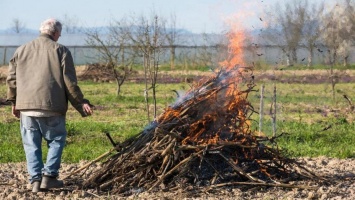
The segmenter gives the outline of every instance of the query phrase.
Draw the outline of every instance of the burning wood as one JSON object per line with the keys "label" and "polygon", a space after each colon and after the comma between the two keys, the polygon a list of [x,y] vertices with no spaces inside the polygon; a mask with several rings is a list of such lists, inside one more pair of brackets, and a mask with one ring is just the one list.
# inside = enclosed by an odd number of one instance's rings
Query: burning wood
{"label": "burning wood", "polygon": [[118,153],[114,155],[105,162],[103,167],[84,182],[84,187],[93,187],[102,190],[109,190],[115,194],[130,194],[136,191],[143,191],[159,189],[169,189],[179,187],[186,187],[186,183],[197,187],[226,185],[230,183],[264,185],[276,186],[301,177],[309,177],[313,174],[300,166],[296,161],[283,157],[276,145],[273,138],[255,135],[250,128],[250,116],[254,111],[247,99],[248,95],[253,89],[254,85],[251,76],[246,69],[237,68],[228,71],[222,70],[213,77],[197,83],[173,105],[169,107],[143,131],[135,137],[128,140],[116,147]]}

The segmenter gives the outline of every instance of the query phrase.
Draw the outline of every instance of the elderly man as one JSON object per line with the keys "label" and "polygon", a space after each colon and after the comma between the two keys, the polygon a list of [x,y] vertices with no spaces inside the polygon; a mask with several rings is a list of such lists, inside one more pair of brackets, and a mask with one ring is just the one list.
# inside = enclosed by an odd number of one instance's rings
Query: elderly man
{"label": "elderly man", "polygon": [[[27,166],[33,193],[52,188],[60,188],[64,185],[62,180],[58,180],[60,164],[67,133],[65,126],[65,117],[68,107],[68,100],[72,104],[75,109],[80,112],[83,117],[91,115],[93,111],[88,100],[84,99],[83,95],[77,83],[77,79],[72,56],[70,51],[64,46],[56,43],[61,35],[62,25],[58,20],[50,18],[44,21],[40,27],[40,36],[32,41],[19,47],[10,61],[7,82],[8,90],[6,99],[12,103],[12,113],[15,117],[20,118],[20,129],[27,162]],[[41,149],[42,138],[47,142],[48,150],[45,165],[42,160],[42,147]]]}

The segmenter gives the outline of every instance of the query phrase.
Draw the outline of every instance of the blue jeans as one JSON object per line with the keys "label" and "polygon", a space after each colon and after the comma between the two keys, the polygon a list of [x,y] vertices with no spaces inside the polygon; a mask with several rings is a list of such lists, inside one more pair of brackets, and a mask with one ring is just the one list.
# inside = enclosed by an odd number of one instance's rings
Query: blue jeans
{"label": "blue jeans", "polygon": [[[63,149],[65,145],[66,136],[67,134],[65,126],[65,116],[41,117],[32,117],[21,114],[20,122],[21,134],[24,148],[26,156],[27,166],[28,172],[30,176],[30,182],[39,181],[42,179],[42,174],[49,176],[58,177],[59,171]],[[42,137],[47,143],[48,151],[45,165],[43,164],[42,155]]]}

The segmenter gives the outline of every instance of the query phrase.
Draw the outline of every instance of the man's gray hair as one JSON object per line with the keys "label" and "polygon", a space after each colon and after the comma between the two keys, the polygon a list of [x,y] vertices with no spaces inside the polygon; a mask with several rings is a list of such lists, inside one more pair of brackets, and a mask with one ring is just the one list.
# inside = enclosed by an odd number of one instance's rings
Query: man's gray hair
{"label": "man's gray hair", "polygon": [[51,35],[55,33],[57,31],[61,32],[62,28],[62,23],[57,20],[53,18],[51,18],[42,22],[39,31],[40,29],[40,33],[48,34]]}

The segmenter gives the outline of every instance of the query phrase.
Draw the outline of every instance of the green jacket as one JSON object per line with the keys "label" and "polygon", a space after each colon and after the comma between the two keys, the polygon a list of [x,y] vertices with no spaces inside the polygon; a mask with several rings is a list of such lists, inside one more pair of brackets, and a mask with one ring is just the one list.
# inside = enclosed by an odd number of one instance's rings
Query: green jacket
{"label": "green jacket", "polygon": [[47,110],[60,113],[65,114],[68,108],[68,101],[80,112],[82,116],[86,116],[82,108],[82,103],[89,103],[84,97],[77,83],[77,79],[72,56],[68,48],[56,42],[48,34],[41,34],[39,37],[28,43],[21,46],[15,51],[14,55],[10,61],[8,75],[6,82],[8,87],[7,100],[15,104],[17,110]]}

